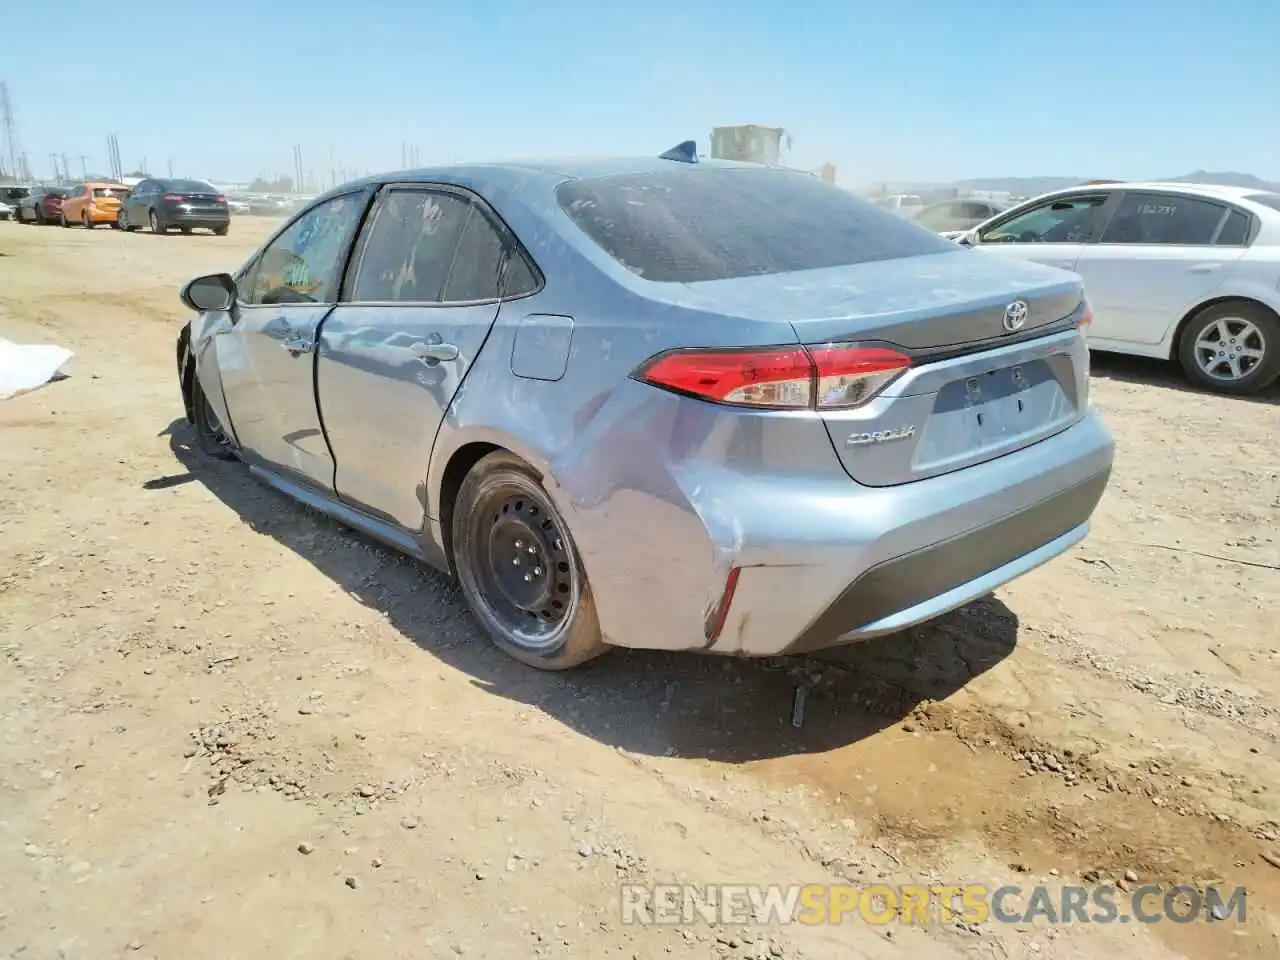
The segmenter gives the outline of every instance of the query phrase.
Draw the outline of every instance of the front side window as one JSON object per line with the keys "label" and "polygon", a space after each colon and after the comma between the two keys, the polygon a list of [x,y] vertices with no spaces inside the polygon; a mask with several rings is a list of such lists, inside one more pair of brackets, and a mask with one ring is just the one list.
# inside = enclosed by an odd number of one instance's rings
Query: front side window
{"label": "front side window", "polygon": [[785,171],[689,167],[673,163],[671,170],[593,177],[568,181],[556,188],[558,204],[574,226],[615,261],[638,276],[654,282],[697,282],[795,272],[933,254],[958,253],[956,245],[839,187],[803,173]]}
{"label": "front side window", "polygon": [[471,202],[454,195],[426,190],[405,188],[389,190],[383,195],[362,239],[351,299],[356,302],[440,302],[457,252],[459,239],[472,211]]}
{"label": "front side window", "polygon": [[364,200],[361,195],[344,195],[327,201],[306,213],[292,224],[266,248],[251,272],[247,302],[252,304],[303,303],[327,303],[336,300],[346,251],[363,212]]}
{"label": "front side window", "polygon": [[1221,205],[1204,199],[1174,194],[1125,193],[1099,242],[1108,244],[1209,245],[1228,211]]}
{"label": "front side window", "polygon": [[1092,230],[1097,211],[1106,201],[1106,195],[1083,196],[1059,198],[1040,204],[993,227],[980,237],[982,243],[1082,243],[1087,240]]}

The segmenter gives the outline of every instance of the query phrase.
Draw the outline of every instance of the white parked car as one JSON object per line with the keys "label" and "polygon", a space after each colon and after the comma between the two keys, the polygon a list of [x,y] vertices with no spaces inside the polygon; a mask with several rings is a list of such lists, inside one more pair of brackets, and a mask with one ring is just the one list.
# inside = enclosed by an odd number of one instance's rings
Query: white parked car
{"label": "white parked car", "polygon": [[1208,389],[1239,395],[1259,393],[1280,376],[1280,194],[1236,187],[1156,182],[1095,184],[1056,191],[1015,206],[956,238],[990,255],[1037,261],[1079,273],[1096,314],[1088,333],[1091,349],[1179,361],[1191,380]]}
{"label": "white parked car", "polygon": [[0,200],[0,220],[7,220],[13,218],[15,207],[10,205],[6,202]]}

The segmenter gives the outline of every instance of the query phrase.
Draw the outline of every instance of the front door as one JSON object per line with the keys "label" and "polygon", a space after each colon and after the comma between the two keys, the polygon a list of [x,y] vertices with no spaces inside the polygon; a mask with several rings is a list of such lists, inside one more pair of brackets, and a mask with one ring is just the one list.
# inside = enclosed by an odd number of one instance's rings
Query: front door
{"label": "front door", "polygon": [[1098,243],[1087,245],[1077,265],[1096,315],[1090,330],[1090,340],[1153,345],[1160,344],[1190,308],[1213,297],[1242,255],[1250,221],[1245,214],[1213,201],[1185,195],[1127,191],[1116,207]]}
{"label": "front door", "polygon": [[1091,238],[1107,199],[1106,193],[1062,195],[1017,209],[980,231],[977,238],[979,248],[999,256],[1027,260],[1073,271],[1087,240]]}
{"label": "front door", "polygon": [[524,258],[481,201],[462,191],[427,184],[384,187],[358,242],[344,298],[327,319],[321,332],[316,374],[320,410],[336,462],[335,491],[348,504],[415,532],[425,526],[428,459],[443,416],[488,336],[503,294],[530,293],[533,274],[526,270],[506,270],[507,257]]}
{"label": "front door", "polygon": [[333,464],[318,413],[314,388],[315,347],[320,326],[336,302],[345,261],[370,195],[366,189],[329,199],[306,211],[268,244],[245,278],[235,326],[217,338],[218,362],[229,415],[246,458],[316,488],[329,492],[333,483]]}

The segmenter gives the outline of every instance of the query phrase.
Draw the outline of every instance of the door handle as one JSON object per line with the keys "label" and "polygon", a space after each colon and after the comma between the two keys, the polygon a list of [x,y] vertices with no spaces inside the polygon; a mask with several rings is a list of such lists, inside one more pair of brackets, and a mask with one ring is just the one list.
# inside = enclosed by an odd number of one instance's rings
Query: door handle
{"label": "door handle", "polygon": [[1214,272],[1220,269],[1221,264],[1215,263],[1204,263],[1191,266],[1188,270],[1193,273],[1204,274]]}
{"label": "door handle", "polygon": [[457,346],[448,343],[419,341],[413,344],[410,349],[418,359],[430,364],[438,363],[442,361],[452,361],[457,359],[459,355],[459,350]]}

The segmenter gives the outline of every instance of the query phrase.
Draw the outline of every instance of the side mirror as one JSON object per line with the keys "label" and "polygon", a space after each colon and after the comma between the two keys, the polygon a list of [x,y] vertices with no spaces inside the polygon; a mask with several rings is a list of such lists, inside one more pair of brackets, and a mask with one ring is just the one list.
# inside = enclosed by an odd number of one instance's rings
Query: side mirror
{"label": "side mirror", "polygon": [[210,312],[229,311],[235,302],[237,293],[235,280],[226,272],[199,277],[189,282],[183,287],[180,296],[184,304],[190,309],[197,312]]}
{"label": "side mirror", "polygon": [[961,234],[955,238],[955,242],[962,246],[970,247],[977,245],[977,236],[976,231],[968,231]]}

